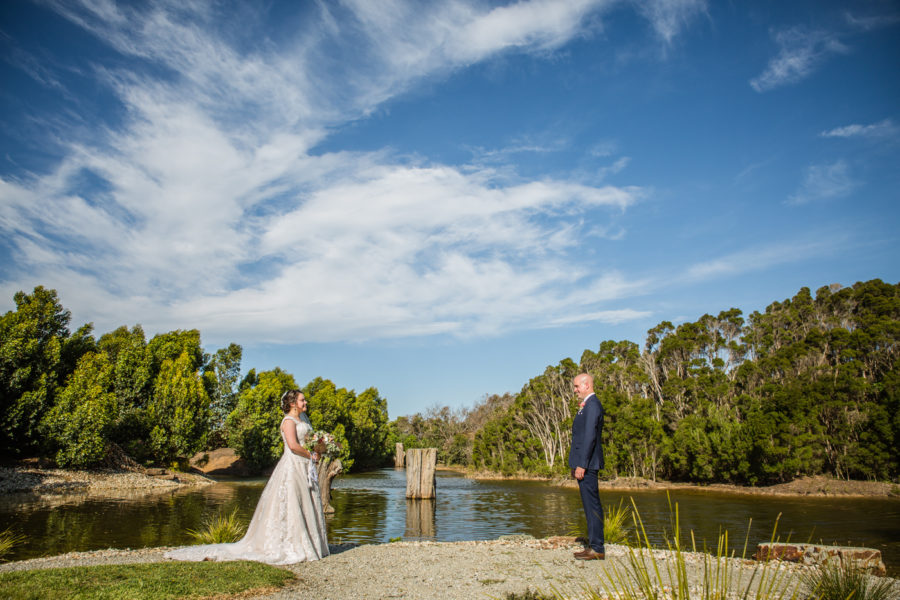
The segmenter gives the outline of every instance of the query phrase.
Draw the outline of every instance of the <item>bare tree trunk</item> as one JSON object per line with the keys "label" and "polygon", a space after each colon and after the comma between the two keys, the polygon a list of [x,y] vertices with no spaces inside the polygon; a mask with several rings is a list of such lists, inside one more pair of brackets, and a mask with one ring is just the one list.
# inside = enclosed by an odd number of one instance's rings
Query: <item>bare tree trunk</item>
{"label": "bare tree trunk", "polygon": [[558,456],[564,460],[568,453],[568,436],[562,429],[562,424],[571,416],[568,404],[569,392],[569,381],[557,370],[551,367],[544,372],[542,384],[530,389],[525,399],[523,410],[519,411],[514,418],[516,423],[522,426],[540,442],[547,466],[552,469]]}
{"label": "bare tree trunk", "polygon": [[644,371],[648,376],[652,385],[653,396],[655,401],[655,412],[656,420],[660,423],[661,419],[660,409],[663,403],[663,396],[660,382],[659,371],[655,355],[649,352],[644,352],[640,358],[640,364]]}
{"label": "bare tree trunk", "polygon": [[317,468],[317,472],[320,494],[322,502],[323,510],[327,515],[336,511],[330,504],[331,496],[331,485],[334,478],[343,471],[342,462],[338,459],[326,458],[318,462]]}
{"label": "bare tree trunk", "polygon": [[395,451],[394,464],[396,468],[403,468],[405,465],[405,455],[404,448],[403,444],[398,442],[395,446]]}
{"label": "bare tree trunk", "polygon": [[427,448],[425,449],[411,449],[406,452],[406,477],[407,481],[406,498],[435,498],[435,482],[436,448]]}

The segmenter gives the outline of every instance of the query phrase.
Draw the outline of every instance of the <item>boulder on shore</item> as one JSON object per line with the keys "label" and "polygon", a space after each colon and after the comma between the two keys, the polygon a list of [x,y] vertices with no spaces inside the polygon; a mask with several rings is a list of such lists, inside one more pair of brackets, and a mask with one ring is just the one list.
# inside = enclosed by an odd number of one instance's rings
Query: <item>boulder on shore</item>
{"label": "boulder on shore", "polygon": [[757,550],[753,558],[761,561],[776,559],[812,566],[833,565],[851,565],[855,568],[877,576],[885,576],[886,570],[880,550],[862,547],[829,546],[817,544],[765,543],[757,545]]}
{"label": "boulder on shore", "polygon": [[191,467],[207,475],[231,476],[244,477],[255,475],[253,471],[244,459],[240,458],[232,448],[221,448],[211,451],[205,451],[199,452],[190,458],[189,462]]}

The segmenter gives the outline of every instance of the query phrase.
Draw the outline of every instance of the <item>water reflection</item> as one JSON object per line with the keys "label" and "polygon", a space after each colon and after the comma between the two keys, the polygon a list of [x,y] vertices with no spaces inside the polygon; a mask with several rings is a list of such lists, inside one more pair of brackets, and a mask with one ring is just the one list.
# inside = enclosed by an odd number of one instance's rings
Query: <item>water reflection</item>
{"label": "water reflection", "polygon": [[436,504],[434,499],[406,499],[406,525],[404,535],[405,538],[419,540],[432,540],[436,537],[435,514],[435,508]]}
{"label": "water reflection", "polygon": [[334,542],[357,542],[361,543],[384,539],[386,530],[386,520],[390,512],[397,512],[388,510],[388,496],[381,490],[356,490],[352,493],[337,493],[333,490],[331,503],[335,510],[333,514],[327,517],[327,523],[329,534],[329,539]]}
{"label": "water reflection", "polygon": [[[472,481],[452,472],[438,471],[437,499],[412,502],[405,499],[405,471],[390,469],[369,473],[341,476],[333,483],[332,504],[337,512],[326,519],[331,542],[386,542],[395,537],[444,541],[492,539],[504,534],[525,533],[539,538],[585,530],[579,495],[575,489],[553,487],[540,482]],[[240,518],[249,522],[266,480],[224,481],[204,488],[147,496],[84,500],[81,496],[46,499],[3,497],[0,501],[0,530],[10,527],[29,537],[26,543],[16,548],[10,560],[81,550],[190,544],[186,530],[199,527],[204,517],[217,511],[237,508]],[[727,529],[739,555],[751,520],[749,546],[768,540],[780,512],[778,529],[781,539],[870,546],[880,549],[891,574],[900,573],[900,501],[893,499],[861,499],[740,496],[707,492],[675,491],[670,501],[677,504],[683,532],[693,530],[699,545],[714,546],[719,532]],[[672,528],[669,499],[664,492],[605,492],[600,495],[606,508],[634,499],[652,542],[661,545]]]}

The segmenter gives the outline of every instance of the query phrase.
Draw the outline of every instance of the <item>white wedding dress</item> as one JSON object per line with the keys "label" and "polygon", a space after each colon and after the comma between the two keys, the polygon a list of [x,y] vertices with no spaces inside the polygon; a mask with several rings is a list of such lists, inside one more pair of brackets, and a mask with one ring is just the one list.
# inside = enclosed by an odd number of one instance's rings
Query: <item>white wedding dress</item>
{"label": "white wedding dress", "polygon": [[[239,542],[185,547],[167,552],[164,557],[184,561],[220,560],[250,560],[276,565],[290,564],[319,559],[329,554],[326,529],[318,484],[309,474],[310,460],[292,452],[285,441],[283,454],[264,488],[245,536]],[[306,416],[303,412],[300,419],[284,416],[296,424],[297,439],[301,441],[312,428]]]}

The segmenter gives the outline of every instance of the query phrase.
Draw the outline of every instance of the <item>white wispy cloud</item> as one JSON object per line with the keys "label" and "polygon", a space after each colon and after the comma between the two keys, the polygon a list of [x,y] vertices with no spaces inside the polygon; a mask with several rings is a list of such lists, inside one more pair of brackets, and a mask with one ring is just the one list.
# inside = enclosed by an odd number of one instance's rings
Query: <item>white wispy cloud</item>
{"label": "white wispy cloud", "polygon": [[813,30],[803,27],[796,27],[772,33],[779,49],[778,54],[772,59],[761,74],[750,81],[750,85],[758,92],[764,92],[797,82],[809,76],[831,55],[848,52],[847,47],[840,40],[837,34],[821,30]]}
{"label": "white wispy cloud", "polygon": [[839,127],[821,132],[819,136],[827,138],[845,138],[858,137],[885,138],[896,137],[900,132],[900,128],[889,118],[876,123],[867,125],[855,124]]}
{"label": "white wispy cloud", "polygon": [[636,7],[650,22],[656,32],[666,43],[670,43],[674,37],[678,34],[697,17],[707,13],[707,2],[703,0],[633,0]]}
{"label": "white wispy cloud", "polygon": [[881,28],[891,26],[900,23],[900,14],[888,14],[890,13],[880,14],[861,15],[848,12],[844,16],[847,23],[854,29],[864,31],[876,30]]}
{"label": "white wispy cloud", "polygon": [[683,279],[689,281],[713,279],[732,276],[754,271],[765,270],[778,265],[794,263],[833,253],[841,243],[832,236],[827,242],[815,241],[801,241],[781,243],[774,243],[769,245],[750,248],[719,256],[692,265],[685,272]]}
{"label": "white wispy cloud", "polygon": [[630,157],[625,156],[619,158],[610,165],[603,166],[598,169],[598,176],[602,179],[604,179],[611,175],[617,174],[623,171],[627,167],[631,160]]}
{"label": "white wispy cloud", "polygon": [[[387,152],[311,152],[333,126],[361,117],[417,81],[506,51],[547,52],[588,31],[588,17],[608,3],[534,1],[490,9],[463,2],[437,3],[427,8],[395,1],[390,7],[363,2],[319,6],[314,21],[288,45],[263,39],[239,51],[232,31],[215,26],[221,17],[209,3],[156,4],[144,9],[108,2],[64,2],[52,7],[123,55],[154,66],[129,70],[91,64],[95,80],[114,92],[125,110],[125,120],[99,143],[83,139],[63,140],[66,156],[49,174],[0,179],[0,227],[13,249],[14,264],[0,287],[4,298],[40,283],[58,289],[74,315],[89,315],[101,332],[140,320],[149,331],[195,326],[214,339],[325,341],[443,333],[465,336],[572,321],[574,316],[614,323],[643,314],[599,307],[637,292],[645,285],[600,264],[581,263],[571,252],[576,241],[595,234],[604,214],[621,214],[645,193],[638,187],[592,186],[559,179],[530,180],[477,165],[451,166],[401,160]],[[327,58],[335,49],[357,57],[337,65]],[[621,171],[627,158],[608,168]]]}
{"label": "white wispy cloud", "polygon": [[610,324],[617,324],[633,320],[644,319],[652,315],[651,311],[640,311],[632,309],[621,309],[619,310],[611,310],[565,316],[554,320],[551,325],[561,325],[595,321]]}
{"label": "white wispy cloud", "polygon": [[830,164],[818,164],[807,167],[803,180],[797,192],[790,196],[789,202],[793,204],[804,204],[815,201],[824,200],[845,196],[851,192],[858,186],[858,182],[852,178],[849,166],[843,159]]}

